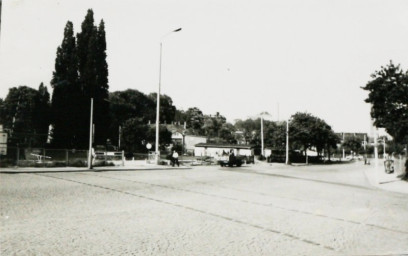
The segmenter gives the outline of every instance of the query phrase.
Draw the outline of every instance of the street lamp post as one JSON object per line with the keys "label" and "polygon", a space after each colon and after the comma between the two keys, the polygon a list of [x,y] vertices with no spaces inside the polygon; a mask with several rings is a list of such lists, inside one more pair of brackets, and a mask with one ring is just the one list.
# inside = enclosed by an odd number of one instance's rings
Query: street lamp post
{"label": "street lamp post", "polygon": [[383,159],[387,158],[386,157],[386,139],[387,138],[383,137]]}
{"label": "street lamp post", "polygon": [[289,163],[289,118],[286,122],[286,159],[285,164],[288,165]]}
{"label": "street lamp post", "polygon": [[265,156],[264,147],[264,139],[263,124],[263,116],[261,116],[261,155],[264,156]]}
{"label": "street lamp post", "polygon": [[[159,81],[157,97],[156,118],[156,130],[155,149],[155,154],[156,160],[155,158],[157,165],[159,162],[160,157],[159,144],[159,123],[160,101],[161,81],[162,61],[162,42],[160,42],[160,53],[159,72]],[[171,34],[171,33],[178,32],[182,30],[182,28],[178,28],[178,29],[172,31],[162,37],[162,40],[167,36]]]}

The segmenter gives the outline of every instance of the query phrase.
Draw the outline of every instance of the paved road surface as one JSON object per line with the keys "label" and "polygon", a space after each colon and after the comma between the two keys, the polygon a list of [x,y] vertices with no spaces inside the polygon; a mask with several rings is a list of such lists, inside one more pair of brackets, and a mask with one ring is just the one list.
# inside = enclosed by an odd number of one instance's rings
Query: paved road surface
{"label": "paved road surface", "polygon": [[408,195],[384,191],[371,186],[360,165],[313,166],[299,167],[257,165],[239,168],[199,167],[183,170],[83,172],[0,174],[0,201],[1,255],[384,255],[408,253]]}

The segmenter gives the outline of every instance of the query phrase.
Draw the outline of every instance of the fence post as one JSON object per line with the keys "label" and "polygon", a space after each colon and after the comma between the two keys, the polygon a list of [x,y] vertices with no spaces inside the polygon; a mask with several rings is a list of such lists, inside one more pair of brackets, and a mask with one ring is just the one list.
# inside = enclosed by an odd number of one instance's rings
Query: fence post
{"label": "fence post", "polygon": [[67,148],[66,150],[66,166],[68,166],[69,162],[69,152]]}
{"label": "fence post", "polygon": [[122,150],[122,166],[125,166],[125,161],[124,150]]}
{"label": "fence post", "polygon": [[45,150],[46,152],[45,148],[42,149],[43,155],[43,160],[42,164],[43,162],[43,167],[47,166],[46,165],[45,161],[46,163],[46,157],[45,159],[46,154]]}

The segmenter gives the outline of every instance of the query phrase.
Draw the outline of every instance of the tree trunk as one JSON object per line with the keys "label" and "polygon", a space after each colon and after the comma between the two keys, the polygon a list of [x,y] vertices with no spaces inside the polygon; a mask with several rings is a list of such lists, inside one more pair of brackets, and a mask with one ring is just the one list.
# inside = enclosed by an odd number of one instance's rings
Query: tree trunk
{"label": "tree trunk", "polygon": [[328,158],[329,163],[331,160],[330,156],[331,158],[330,154],[331,155],[330,147],[327,148]]}

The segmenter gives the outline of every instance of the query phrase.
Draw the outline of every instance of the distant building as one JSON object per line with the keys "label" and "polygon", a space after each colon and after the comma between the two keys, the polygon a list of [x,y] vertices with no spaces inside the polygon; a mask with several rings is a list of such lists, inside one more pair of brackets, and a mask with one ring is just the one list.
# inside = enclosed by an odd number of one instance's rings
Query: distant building
{"label": "distant building", "polygon": [[192,154],[194,153],[195,145],[201,143],[207,143],[207,137],[205,136],[201,136],[188,134],[188,130],[186,129],[186,125],[181,125],[178,123],[174,123],[172,124],[166,125],[166,127],[172,134],[172,144],[175,145],[181,145],[184,152],[182,153]]}
{"label": "distant building", "polygon": [[350,138],[356,138],[360,140],[361,142],[366,141],[368,141],[368,137],[369,138],[367,133],[359,133],[341,132],[336,133],[336,134],[342,142],[347,139]]}

